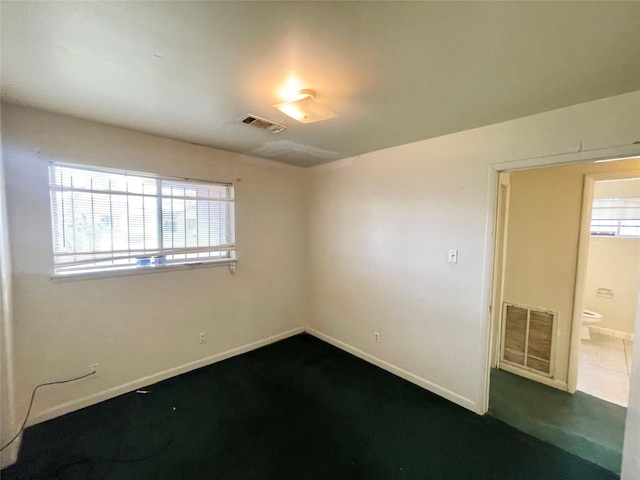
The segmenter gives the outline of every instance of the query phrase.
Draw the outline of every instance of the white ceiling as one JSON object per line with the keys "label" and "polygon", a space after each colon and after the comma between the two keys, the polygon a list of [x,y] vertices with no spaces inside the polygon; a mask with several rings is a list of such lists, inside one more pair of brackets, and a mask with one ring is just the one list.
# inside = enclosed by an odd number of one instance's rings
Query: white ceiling
{"label": "white ceiling", "polygon": [[[2,98],[6,101],[293,164],[308,166],[640,89],[640,2],[176,2],[1,2]],[[286,87],[315,89],[318,101],[337,114],[338,118],[311,124],[299,124],[271,106],[286,99]],[[273,135],[238,122],[247,112],[289,125],[285,132]]]}

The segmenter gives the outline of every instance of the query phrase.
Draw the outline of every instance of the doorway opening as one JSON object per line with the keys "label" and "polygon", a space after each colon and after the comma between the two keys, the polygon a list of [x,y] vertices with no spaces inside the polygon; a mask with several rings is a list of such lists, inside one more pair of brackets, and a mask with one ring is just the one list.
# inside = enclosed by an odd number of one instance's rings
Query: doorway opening
{"label": "doorway opening", "polygon": [[[492,338],[489,413],[511,425],[615,472],[620,473],[626,408],[578,390],[578,371],[588,371],[588,367],[579,366],[583,309],[589,310],[587,278],[593,187],[596,181],[637,176],[640,169],[640,157],[608,162],[593,162],[506,171],[500,174],[496,231],[496,245],[491,310],[491,328]],[[592,363],[601,368],[602,358],[596,353],[591,356]],[[606,331],[589,328],[595,340]],[[602,284],[597,286],[621,292],[620,288]],[[590,355],[586,348],[582,354]]]}
{"label": "doorway opening", "polygon": [[631,363],[638,295],[640,291],[640,194],[640,178],[629,178],[600,180],[596,177],[593,189],[592,203],[584,208],[591,207],[587,261],[582,300],[583,309],[578,365],[577,390],[624,407],[628,404]]}

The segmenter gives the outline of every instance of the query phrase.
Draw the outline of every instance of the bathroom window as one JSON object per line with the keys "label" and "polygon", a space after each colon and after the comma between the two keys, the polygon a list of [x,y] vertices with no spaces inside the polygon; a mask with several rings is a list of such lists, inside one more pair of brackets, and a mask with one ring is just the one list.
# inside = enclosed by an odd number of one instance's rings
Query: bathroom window
{"label": "bathroom window", "polygon": [[591,235],[598,236],[623,237],[632,238],[640,238],[640,198],[605,198],[601,199],[594,199],[593,204],[591,226]]}
{"label": "bathroom window", "polygon": [[49,168],[53,245],[54,272],[56,276],[101,272],[163,268],[179,265],[226,262],[231,264],[235,260],[234,227],[234,190],[232,184],[159,177],[147,174],[51,163]]}

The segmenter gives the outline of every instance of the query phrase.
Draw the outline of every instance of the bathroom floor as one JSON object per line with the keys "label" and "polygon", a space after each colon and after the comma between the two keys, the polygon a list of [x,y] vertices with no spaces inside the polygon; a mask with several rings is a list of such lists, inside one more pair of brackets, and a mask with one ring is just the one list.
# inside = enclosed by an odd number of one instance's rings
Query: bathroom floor
{"label": "bathroom floor", "polygon": [[629,380],[633,342],[610,336],[595,333],[591,333],[591,340],[581,340],[581,348],[579,356],[579,365],[577,389],[582,392],[625,407],[627,406],[629,393]]}

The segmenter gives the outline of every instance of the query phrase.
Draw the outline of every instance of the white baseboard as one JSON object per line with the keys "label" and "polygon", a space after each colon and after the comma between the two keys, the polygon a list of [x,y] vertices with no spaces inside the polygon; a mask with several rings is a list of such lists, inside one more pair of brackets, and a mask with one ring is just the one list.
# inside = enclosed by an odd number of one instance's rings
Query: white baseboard
{"label": "white baseboard", "polygon": [[427,380],[421,377],[376,357],[332,337],[312,328],[307,327],[304,331],[334,346],[400,377],[446,399],[478,414],[482,414],[481,407],[482,406],[472,400]]}
{"label": "white baseboard", "polygon": [[36,424],[115,397],[135,390],[142,387],[168,379],[173,377],[265,346],[301,333],[305,331],[314,336],[383,369],[476,413],[481,414],[480,405],[472,400],[425,379],[421,377],[349,345],[319,331],[311,328],[298,327],[294,329],[239,347],[191,362],[111,388],[107,389],[85,397],[73,400],[39,412],[29,419],[28,426]]}
{"label": "white baseboard", "polygon": [[608,336],[611,336],[625,340],[634,341],[634,334],[632,333],[620,331],[609,328],[591,325],[589,325],[589,328],[592,333],[595,333]]}
{"label": "white baseboard", "polygon": [[28,420],[27,426],[33,425],[118,396],[135,390],[208,365],[236,356],[279,341],[304,332],[304,327],[300,327],[242,346],[169,369],[114,387],[96,393],[79,399],[73,400],[39,412]]}
{"label": "white baseboard", "polygon": [[499,362],[498,367],[500,369],[520,376],[529,379],[538,383],[564,391],[569,391],[567,383],[562,381],[540,375],[522,368],[517,367],[504,362]]}

